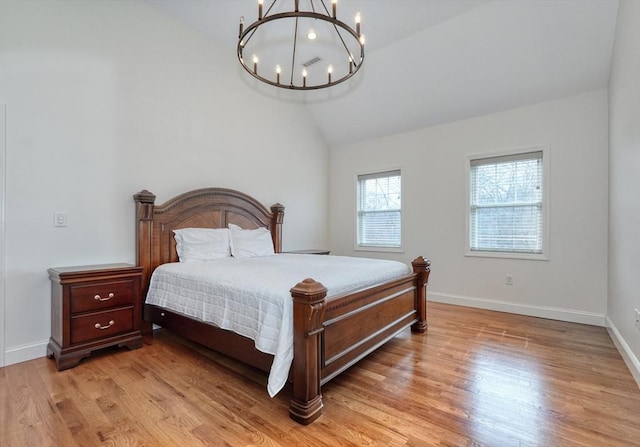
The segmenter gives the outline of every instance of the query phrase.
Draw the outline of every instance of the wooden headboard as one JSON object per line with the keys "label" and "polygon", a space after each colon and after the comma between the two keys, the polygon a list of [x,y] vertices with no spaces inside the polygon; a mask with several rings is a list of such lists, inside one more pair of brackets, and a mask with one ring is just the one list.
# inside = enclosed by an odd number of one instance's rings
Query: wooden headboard
{"label": "wooden headboard", "polygon": [[252,197],[234,190],[222,188],[204,188],[184,193],[169,200],[161,205],[154,205],[156,196],[146,189],[134,195],[136,206],[136,264],[143,267],[143,295],[145,297],[151,275],[155,268],[164,263],[179,261],[172,230],[191,227],[200,228],[225,228],[230,223],[249,229],[264,227],[270,229],[276,254],[282,252],[282,224],[284,216],[284,205],[276,204],[269,210]]}

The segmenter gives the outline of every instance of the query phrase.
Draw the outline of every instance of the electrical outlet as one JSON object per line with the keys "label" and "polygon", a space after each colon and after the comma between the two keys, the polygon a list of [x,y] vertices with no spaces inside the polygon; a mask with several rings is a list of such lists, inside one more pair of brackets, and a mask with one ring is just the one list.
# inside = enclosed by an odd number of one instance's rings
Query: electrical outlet
{"label": "electrical outlet", "polygon": [[67,227],[67,213],[65,212],[55,212],[54,215],[54,227]]}
{"label": "electrical outlet", "polygon": [[512,274],[507,274],[505,278],[505,284],[508,285],[513,285],[513,282],[514,278]]}
{"label": "electrical outlet", "polygon": [[634,309],[635,325],[638,330],[640,330],[640,310],[638,309]]}

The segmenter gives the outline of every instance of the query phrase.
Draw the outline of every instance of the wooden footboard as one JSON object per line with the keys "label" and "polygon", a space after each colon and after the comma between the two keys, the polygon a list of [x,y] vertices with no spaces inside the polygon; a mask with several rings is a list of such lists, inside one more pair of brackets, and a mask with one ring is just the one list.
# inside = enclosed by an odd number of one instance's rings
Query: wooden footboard
{"label": "wooden footboard", "polygon": [[327,288],[312,279],[306,279],[291,289],[294,306],[294,337],[293,390],[289,411],[291,418],[302,424],[309,424],[319,417],[322,411],[321,385],[325,383],[388,341],[400,332],[410,326],[414,332],[422,333],[426,331],[426,287],[430,270],[430,262],[421,256],[412,261],[413,270],[412,274],[349,294],[326,297]]}
{"label": "wooden footboard", "polygon": [[[426,287],[430,271],[430,262],[421,256],[412,261],[413,273],[370,287],[347,294],[328,297],[326,287],[312,279],[305,279],[291,289],[293,303],[294,355],[291,376],[293,391],[289,411],[291,418],[302,424],[309,424],[319,417],[322,411],[321,385],[349,367],[409,326],[413,332],[422,333],[426,331]],[[220,188],[207,188],[184,193],[159,206],[155,206],[155,195],[145,190],[134,195],[136,206],[136,244],[137,264],[143,267],[143,302],[154,269],[164,263],[178,261],[172,230],[189,227],[216,228],[227,227],[230,222],[246,228],[266,227],[271,230],[275,253],[280,253],[282,246],[281,238],[284,206],[277,204],[268,209],[251,197],[236,191]],[[185,337],[266,371],[270,369],[273,357],[255,350],[252,340],[159,307],[144,304],[145,327],[150,331],[152,323],[160,325]]]}

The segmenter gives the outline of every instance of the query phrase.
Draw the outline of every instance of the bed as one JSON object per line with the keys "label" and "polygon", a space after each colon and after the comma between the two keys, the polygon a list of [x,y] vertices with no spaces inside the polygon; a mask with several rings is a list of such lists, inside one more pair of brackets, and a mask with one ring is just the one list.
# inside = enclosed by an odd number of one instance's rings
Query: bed
{"label": "bed", "polygon": [[[292,394],[289,407],[289,416],[298,423],[309,424],[321,415],[323,406],[321,386],[408,327],[415,333],[423,333],[427,331],[426,288],[430,271],[430,262],[420,255],[412,263],[408,271],[375,284],[328,295],[326,286],[312,278],[302,278],[290,285],[293,347],[293,358],[288,376],[292,384]],[[285,208],[279,203],[267,208],[253,198],[241,192],[223,188],[204,188],[180,194],[161,205],[155,205],[155,195],[145,189],[133,196],[136,206],[136,263],[143,268],[143,282],[142,299],[147,296],[153,272],[161,266],[179,261],[174,234],[175,230],[191,228],[224,228],[235,225],[244,229],[266,228],[270,233],[274,253],[282,254],[282,228]],[[150,333],[154,323],[188,339],[260,369],[269,373],[275,356],[256,349],[254,340],[185,314],[156,304],[143,303],[143,332]],[[241,275],[248,284],[257,278],[257,269],[246,265]],[[317,255],[289,255],[298,256],[317,257]]]}

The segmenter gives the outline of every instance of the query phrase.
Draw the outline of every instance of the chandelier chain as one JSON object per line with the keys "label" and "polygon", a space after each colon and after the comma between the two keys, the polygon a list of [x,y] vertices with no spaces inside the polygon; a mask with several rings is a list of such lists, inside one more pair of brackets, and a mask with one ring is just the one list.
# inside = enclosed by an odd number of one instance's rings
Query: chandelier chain
{"label": "chandelier chain", "polygon": [[[291,66],[295,68],[296,48],[297,44],[298,24],[299,20],[297,16],[295,20],[294,41],[292,55],[292,62]],[[294,71],[293,69],[289,71],[291,71],[290,84],[291,86],[295,85],[293,83],[294,75]]]}

